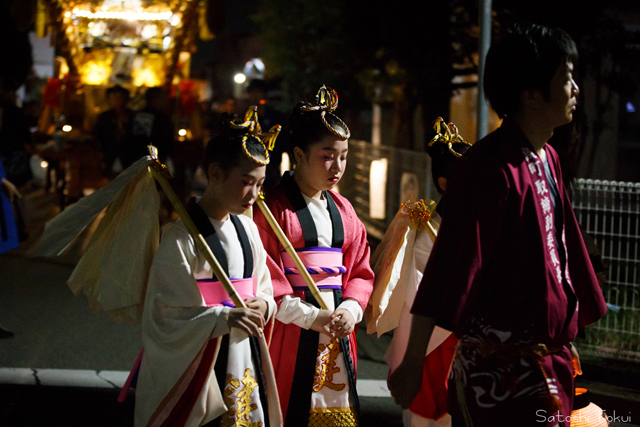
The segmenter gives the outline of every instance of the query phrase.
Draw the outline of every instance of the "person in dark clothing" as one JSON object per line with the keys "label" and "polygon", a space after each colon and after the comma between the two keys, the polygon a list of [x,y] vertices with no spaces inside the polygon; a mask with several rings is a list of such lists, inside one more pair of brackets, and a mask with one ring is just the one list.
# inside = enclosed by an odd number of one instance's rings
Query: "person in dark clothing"
{"label": "person in dark clothing", "polygon": [[433,330],[436,325],[454,332],[459,341],[449,379],[450,412],[454,417],[453,426],[462,422],[475,427],[509,425],[532,426],[567,426],[573,402],[574,376],[582,373],[577,350],[571,342],[582,328],[602,318],[606,312],[606,306],[577,224],[562,177],[558,154],[547,143],[555,128],[572,121],[579,90],[573,79],[574,64],[577,60],[577,47],[565,31],[536,25],[517,26],[489,49],[485,66],[484,87],[490,104],[503,120],[501,127],[473,145],[448,180],[441,226],[412,307],[412,326],[406,353],[400,365],[388,379],[389,390],[398,404],[409,408],[423,381],[414,374],[420,368]]}
{"label": "person in dark clothing", "polygon": [[145,98],[146,104],[145,108],[135,114],[133,121],[133,134],[132,143],[126,158],[122,160],[125,168],[132,164],[141,157],[147,154],[147,145],[151,144],[157,147],[161,161],[165,161],[167,156],[170,156],[174,150],[174,126],[168,114],[168,100],[166,95],[160,87],[151,87],[145,93]]}
{"label": "person in dark clothing", "polygon": [[13,183],[16,187],[20,188],[32,178],[32,173],[29,164],[29,160],[28,149],[31,144],[31,134],[29,130],[27,119],[23,111],[15,104],[17,86],[11,81],[4,78],[0,78],[0,157],[4,165],[7,179]]}
{"label": "person in dark clothing", "polygon": [[[258,115],[262,129],[266,130],[277,124],[285,123],[286,116],[267,104],[267,97],[268,87],[266,81],[259,79],[252,79],[246,89],[249,105],[256,105],[258,108]],[[267,166],[266,177],[264,187],[270,187],[276,184],[279,180],[281,175],[280,169],[283,153],[288,152],[289,147],[288,136],[288,132],[282,132],[276,143],[275,147],[270,156],[270,162]]]}
{"label": "person in dark clothing", "polygon": [[99,115],[93,131],[94,136],[100,145],[103,156],[105,171],[106,176],[116,173],[125,168],[124,163],[128,160],[132,135],[133,111],[127,107],[129,99],[129,91],[121,86],[117,85],[106,90],[106,92],[111,108]]}

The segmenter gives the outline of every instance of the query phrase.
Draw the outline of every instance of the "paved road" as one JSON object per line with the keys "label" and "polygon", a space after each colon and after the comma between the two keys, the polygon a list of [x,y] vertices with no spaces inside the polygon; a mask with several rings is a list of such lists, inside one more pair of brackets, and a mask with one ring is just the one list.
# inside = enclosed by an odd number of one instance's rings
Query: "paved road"
{"label": "paved road", "polygon": [[[0,427],[11,426],[21,427],[57,425],[74,426],[130,426],[133,422],[133,394],[123,405],[116,402],[119,386],[138,354],[141,344],[139,325],[117,324],[103,313],[92,313],[84,296],[75,297],[65,284],[81,251],[87,242],[87,235],[77,242],[65,257],[53,261],[25,257],[37,241],[46,221],[57,212],[55,196],[37,190],[26,194],[25,200],[30,222],[30,238],[14,251],[0,256],[0,325],[15,332],[15,338],[0,340]],[[358,375],[364,426],[402,427],[400,408],[388,397],[373,397],[388,395],[384,385],[388,370],[382,359],[390,339],[387,335],[379,340],[366,334],[363,327],[358,331]],[[640,424],[640,398],[638,390],[609,386],[605,378],[595,378],[599,382],[588,385],[598,396],[598,403],[611,414],[614,410],[621,416],[632,415],[633,423]],[[631,427],[628,421],[612,425]]]}

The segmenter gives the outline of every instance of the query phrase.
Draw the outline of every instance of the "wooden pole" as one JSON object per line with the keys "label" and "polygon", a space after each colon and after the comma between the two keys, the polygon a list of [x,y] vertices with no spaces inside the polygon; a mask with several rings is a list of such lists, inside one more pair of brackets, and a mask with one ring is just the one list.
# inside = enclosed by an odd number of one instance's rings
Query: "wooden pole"
{"label": "wooden pole", "polygon": [[291,258],[294,262],[299,272],[305,281],[309,289],[321,308],[325,310],[330,310],[322,298],[318,288],[287,237],[264,201],[262,194],[256,199],[256,203],[263,213],[269,224],[280,242]]}
{"label": "wooden pole", "polygon": [[437,237],[437,232],[431,224],[430,221],[428,221],[426,222],[427,226],[426,230],[433,242],[435,242],[435,241]]}

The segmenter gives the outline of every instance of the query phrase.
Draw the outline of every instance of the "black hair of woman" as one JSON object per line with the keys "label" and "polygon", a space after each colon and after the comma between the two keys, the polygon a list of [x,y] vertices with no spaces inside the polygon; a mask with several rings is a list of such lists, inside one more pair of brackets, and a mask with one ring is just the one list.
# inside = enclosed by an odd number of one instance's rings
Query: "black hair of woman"
{"label": "black hair of woman", "polygon": [[471,147],[470,143],[466,142],[458,132],[456,125],[452,121],[448,124],[439,116],[434,122],[434,130],[436,130],[436,136],[432,138],[427,147],[427,152],[432,160],[431,168],[435,187],[440,194],[444,194],[446,182],[450,173],[453,169],[459,158]]}

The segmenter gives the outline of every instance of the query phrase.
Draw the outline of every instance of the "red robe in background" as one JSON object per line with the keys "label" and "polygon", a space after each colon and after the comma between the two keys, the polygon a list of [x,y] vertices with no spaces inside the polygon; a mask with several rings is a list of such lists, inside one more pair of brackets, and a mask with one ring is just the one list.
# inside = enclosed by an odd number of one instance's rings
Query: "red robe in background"
{"label": "red robe in background", "polygon": [[[557,154],[548,144],[545,149],[550,168],[559,193],[557,210],[553,208],[548,181],[543,166],[526,137],[515,123],[505,119],[502,127],[474,145],[464,156],[456,173],[448,182],[447,203],[442,214],[443,220],[412,309],[412,313],[437,319],[437,325],[455,332],[460,341],[449,382],[450,402],[460,395],[465,396],[458,408],[450,408],[450,413],[458,415],[470,414],[475,426],[496,425],[540,426],[553,425],[570,415],[573,398],[573,369],[569,350],[564,346],[576,337],[578,329],[596,321],[606,314],[606,306],[581,236],[562,178]],[[530,348],[539,343],[545,344],[551,353],[538,362]],[[561,401],[562,409],[557,413],[557,400]]]}
{"label": "red robe in background", "polygon": [[[334,192],[330,192],[341,217],[344,231],[344,242],[342,246],[343,264],[347,271],[342,277],[342,290],[344,299],[351,298],[357,300],[363,312],[373,289],[373,274],[369,262],[370,251],[364,226],[358,218],[352,206],[345,198]],[[276,319],[270,349],[282,409],[285,420],[290,399],[301,331],[300,327],[293,324],[284,324]],[[285,275],[283,261],[280,254],[285,250],[273,232],[260,210],[254,209],[254,218],[259,230],[267,255],[267,265],[270,272],[276,302],[279,306],[283,296],[292,295],[305,299],[305,291],[294,291]],[[281,183],[266,191],[265,200],[274,216],[296,250],[305,246],[304,235],[298,218]],[[357,358],[355,336],[355,332],[348,337],[351,357],[355,368]]]}

